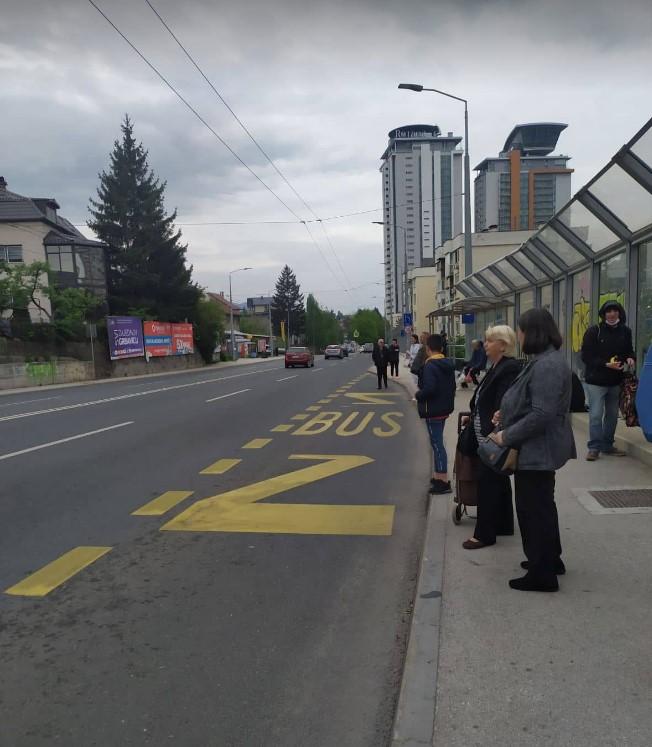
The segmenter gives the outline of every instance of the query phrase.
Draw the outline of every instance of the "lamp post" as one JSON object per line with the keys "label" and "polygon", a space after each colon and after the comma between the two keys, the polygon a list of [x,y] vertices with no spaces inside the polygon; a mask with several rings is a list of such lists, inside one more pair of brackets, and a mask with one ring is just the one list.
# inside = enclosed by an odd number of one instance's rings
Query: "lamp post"
{"label": "lamp post", "polygon": [[[437,89],[425,87],[419,84],[400,83],[397,88],[419,92],[425,91],[433,92],[464,103],[464,261],[465,277],[471,275],[473,270],[471,229],[471,211],[470,178],[469,143],[468,126],[468,100]],[[470,353],[469,325],[465,325],[465,340],[467,353]]]}
{"label": "lamp post", "polygon": [[[407,305],[406,286],[405,276],[407,267],[407,228],[398,224],[392,222],[378,221],[372,221],[372,224],[381,225],[388,225],[402,230],[404,238],[404,267],[402,275],[402,287],[401,292],[402,312],[405,311]],[[397,257],[395,251],[395,267],[394,278],[395,286],[398,286],[398,276]]]}
{"label": "lamp post", "polygon": [[239,272],[254,269],[250,267],[242,267],[229,272],[229,292],[230,314],[230,327],[231,349],[232,356],[234,360],[236,359],[235,344],[233,311],[232,292],[232,280],[231,278],[232,274]]}

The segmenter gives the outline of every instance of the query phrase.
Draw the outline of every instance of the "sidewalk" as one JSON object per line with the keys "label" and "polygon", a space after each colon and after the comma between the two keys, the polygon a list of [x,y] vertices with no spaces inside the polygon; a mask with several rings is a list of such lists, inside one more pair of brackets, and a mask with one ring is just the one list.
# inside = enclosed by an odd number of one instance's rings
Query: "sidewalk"
{"label": "sidewalk", "polygon": [[[452,502],[449,496],[433,498],[410,642],[395,731],[395,745],[540,747],[649,747],[652,743],[652,629],[652,540],[652,508],[636,513],[590,513],[573,491],[597,487],[652,487],[652,467],[630,457],[605,457],[594,463],[584,461],[586,433],[575,427],[579,457],[557,473],[557,501],[567,574],[561,577],[559,594],[522,593],[509,590],[508,579],[522,575],[520,535],[500,538],[497,545],[472,552],[460,546],[473,532],[474,520],[466,519],[457,527],[451,520]],[[434,694],[427,724],[425,709],[414,709],[408,678],[425,681]],[[434,628],[439,632],[432,655],[414,657],[414,649],[424,632]],[[454,414],[447,423],[447,446],[453,454],[457,418]],[[441,590],[440,618],[434,613],[426,590]],[[465,409],[472,392],[457,392],[457,410]],[[441,572],[441,587],[436,587],[438,566]]]}
{"label": "sidewalk", "polygon": [[59,384],[49,384],[40,386],[24,387],[0,390],[0,397],[10,395],[33,392],[84,386],[106,383],[114,383],[126,381],[135,381],[141,379],[153,379],[164,376],[171,376],[201,372],[216,372],[227,368],[257,363],[263,363],[276,361],[281,362],[285,359],[281,356],[273,356],[266,358],[241,358],[235,361],[217,363],[209,365],[177,370],[130,376],[105,378]]}

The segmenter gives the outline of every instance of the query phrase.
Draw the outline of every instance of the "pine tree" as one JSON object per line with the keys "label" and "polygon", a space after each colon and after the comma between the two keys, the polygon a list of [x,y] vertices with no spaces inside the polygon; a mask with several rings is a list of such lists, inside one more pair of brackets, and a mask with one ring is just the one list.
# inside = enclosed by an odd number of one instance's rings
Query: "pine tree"
{"label": "pine tree", "polygon": [[280,333],[281,321],[288,323],[288,309],[289,313],[290,334],[294,337],[301,335],[305,329],[305,318],[304,297],[300,292],[300,287],[293,272],[289,266],[285,265],[276,283],[272,304],[272,318],[275,329]]}
{"label": "pine tree", "polygon": [[132,123],[127,114],[121,126],[122,141],[116,140],[110,158],[110,168],[99,175],[98,200],[91,199],[89,209],[93,218],[88,224],[101,240],[107,243],[107,277],[109,304],[112,313],[132,313],[163,321],[182,321],[187,318],[193,319],[200,292],[198,286],[191,281],[192,267],[186,265],[186,246],[180,243],[181,233],[173,228],[177,210],[167,216],[164,205],[164,194],[167,183],[159,180],[148,166],[148,152],[134,140]]}

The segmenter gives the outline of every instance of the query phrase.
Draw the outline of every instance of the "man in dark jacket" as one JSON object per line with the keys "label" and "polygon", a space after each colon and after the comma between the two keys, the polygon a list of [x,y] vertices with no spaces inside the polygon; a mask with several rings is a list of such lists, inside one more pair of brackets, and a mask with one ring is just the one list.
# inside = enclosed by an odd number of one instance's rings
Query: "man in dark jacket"
{"label": "man in dark jacket", "polygon": [[600,323],[589,328],[584,335],[581,351],[581,356],[585,366],[585,381],[589,402],[589,435],[587,461],[595,461],[600,453],[621,456],[626,453],[614,446],[614,436],[617,423],[619,398],[624,366],[635,366],[635,358],[631,329],[626,326],[626,314],[621,304],[613,299],[604,303],[599,311]]}
{"label": "man in dark jacket", "polygon": [[383,382],[386,389],[388,385],[387,380],[387,369],[389,361],[389,351],[383,339],[381,337],[375,346],[372,354],[372,358],[376,368],[378,380],[378,389],[381,390],[381,385]]}
{"label": "man in dark jacket", "polygon": [[400,349],[399,344],[397,338],[393,338],[392,342],[389,348],[388,352],[390,368],[390,375],[398,377],[399,375],[399,369]]}
{"label": "man in dark jacket", "polygon": [[451,359],[445,357],[442,352],[442,337],[436,334],[428,336],[426,346],[428,355],[420,376],[419,389],[416,394],[420,416],[426,420],[434,456],[434,469],[431,481],[430,494],[450,493],[451,489],[447,467],[447,456],[443,436],[446,419],[454,409],[454,401],[456,385],[454,364]]}
{"label": "man in dark jacket", "polygon": [[[470,361],[464,366],[464,373],[470,375],[471,379],[475,386],[479,385],[477,377],[480,372],[486,369],[487,362],[487,358],[482,341],[480,340],[472,340],[472,353]],[[466,381],[462,385],[465,389],[467,386]]]}

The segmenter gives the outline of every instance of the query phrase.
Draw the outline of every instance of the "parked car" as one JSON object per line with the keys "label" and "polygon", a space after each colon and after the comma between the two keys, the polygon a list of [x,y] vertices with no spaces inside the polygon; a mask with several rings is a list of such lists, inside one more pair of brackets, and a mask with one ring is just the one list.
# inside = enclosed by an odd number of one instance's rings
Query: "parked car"
{"label": "parked car", "polygon": [[306,367],[314,367],[314,354],[306,347],[290,347],[285,354],[285,368],[294,367],[298,365]]}
{"label": "parked car", "polygon": [[344,353],[342,346],[338,344],[334,344],[326,347],[325,352],[325,359],[336,358],[343,359]]}
{"label": "parked car", "polygon": [[366,353],[372,353],[374,347],[373,343],[369,342],[366,342],[362,347],[361,352]]}

